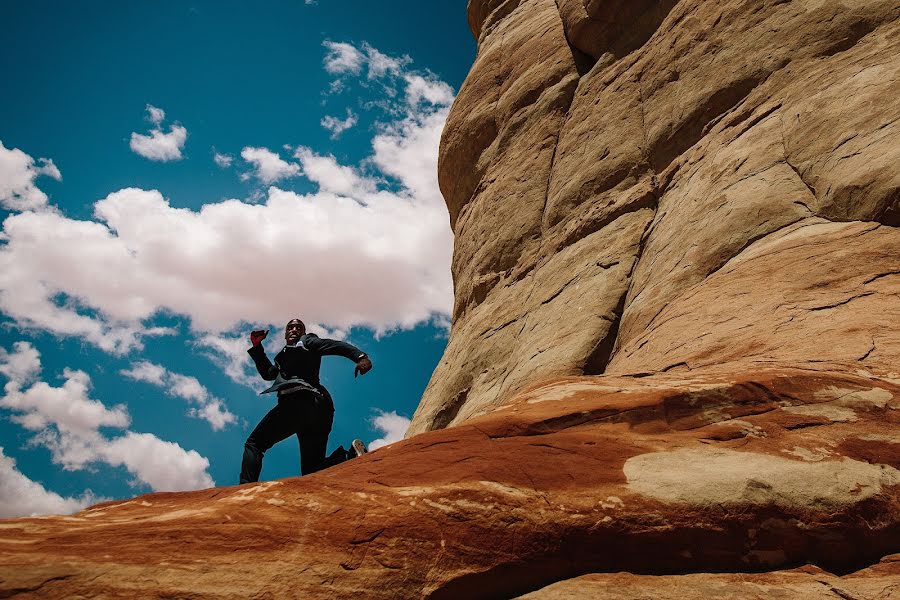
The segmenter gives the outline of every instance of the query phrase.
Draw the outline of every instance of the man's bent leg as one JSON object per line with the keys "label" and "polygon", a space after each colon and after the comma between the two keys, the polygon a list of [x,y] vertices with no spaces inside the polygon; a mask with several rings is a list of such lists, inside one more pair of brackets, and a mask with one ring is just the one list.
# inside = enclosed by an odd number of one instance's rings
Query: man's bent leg
{"label": "man's bent leg", "polygon": [[328,438],[330,432],[323,433],[308,433],[298,434],[300,446],[301,475],[307,475],[316,472],[324,467]]}
{"label": "man's bent leg", "polygon": [[301,474],[307,475],[322,469],[325,465],[325,456],[327,447],[328,437],[332,428],[334,411],[330,399],[308,397],[298,406],[302,407],[302,428],[297,433],[300,445]]}
{"label": "man's bent leg", "polygon": [[240,484],[258,481],[262,466],[263,457],[266,451],[276,443],[288,437],[296,432],[296,416],[286,409],[283,404],[278,404],[266,414],[250,435],[245,443],[240,478]]}

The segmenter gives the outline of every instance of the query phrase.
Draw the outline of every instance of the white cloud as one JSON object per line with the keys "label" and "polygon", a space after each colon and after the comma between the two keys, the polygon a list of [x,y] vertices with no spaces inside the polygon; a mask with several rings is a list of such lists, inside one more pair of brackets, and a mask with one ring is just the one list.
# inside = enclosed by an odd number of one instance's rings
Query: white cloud
{"label": "white cloud", "polygon": [[0,446],[0,518],[8,518],[49,514],[70,514],[82,509],[100,500],[94,497],[90,491],[86,491],[80,498],[63,497],[56,493],[49,491],[38,482],[32,480],[18,470],[14,459],[5,455],[4,448]]}
{"label": "white cloud", "polygon": [[297,176],[300,172],[300,166],[296,164],[287,162],[281,159],[279,155],[265,148],[255,147],[246,147],[241,151],[241,156],[244,160],[252,165],[254,169],[251,173],[245,174],[244,179],[254,176],[264,184],[269,185],[280,180]]}
{"label": "white cloud", "polygon": [[84,435],[103,427],[125,428],[131,423],[126,408],[121,404],[108,409],[103,403],[89,398],[90,377],[82,371],[66,369],[63,374],[65,381],[61,387],[54,387],[42,381],[34,383],[25,391],[7,389],[7,393],[0,401],[0,406],[21,413],[12,419],[30,430],[40,430],[52,425],[61,431]]}
{"label": "white cloud", "polygon": [[0,207],[14,211],[35,210],[46,206],[48,198],[45,193],[35,186],[35,179],[40,176],[48,176],[59,181],[61,177],[61,173],[52,160],[41,158],[36,161],[31,156],[16,148],[7,149],[0,140]]}
{"label": "white cloud", "polygon": [[373,80],[387,76],[399,74],[413,60],[408,56],[395,57],[383,53],[366,42],[361,43],[361,49],[350,43],[326,40],[323,44],[327,51],[323,63],[326,72],[340,76],[361,74],[363,67],[367,68],[367,80]]}
{"label": "white cloud", "polygon": [[416,107],[423,100],[435,106],[449,106],[453,101],[455,96],[452,87],[432,75],[426,77],[418,74],[405,74],[404,78],[407,84],[406,95],[407,101],[412,107]]}
{"label": "white cloud", "polygon": [[345,43],[337,43],[326,40],[323,44],[327,51],[324,61],[324,67],[327,72],[333,74],[344,74],[348,73],[359,74],[366,59],[364,54],[351,44]]}
{"label": "white cloud", "polygon": [[[102,402],[89,398],[90,380],[85,372],[66,369],[63,374],[65,381],[59,388],[39,380],[22,390],[39,372],[39,354],[28,342],[18,342],[13,352],[4,351],[0,357],[0,372],[9,379],[5,387],[6,394],[0,400],[0,406],[14,412],[13,421],[36,433],[29,443],[46,447],[51,451],[53,461],[67,470],[83,469],[96,463],[125,467],[139,482],[148,485],[155,491],[173,491],[210,487],[215,484],[207,472],[209,461],[193,450],[185,450],[175,443],[162,440],[151,434],[126,431],[120,436],[107,437],[98,430],[102,427],[125,429],[130,423],[126,408],[120,405],[108,409]],[[28,484],[16,479],[13,473],[12,478],[23,486]]]}
{"label": "white cloud", "polygon": [[348,197],[358,197],[374,193],[377,182],[371,178],[363,177],[357,169],[339,164],[335,157],[318,155],[308,148],[300,147],[295,150],[294,156],[301,162],[303,176],[319,186],[320,192]]}
{"label": "white cloud", "polygon": [[[5,394],[0,400],[0,406],[19,413],[11,418],[29,430],[40,430],[52,425],[61,431],[82,434],[86,434],[103,426],[126,428],[130,422],[126,409],[121,404],[109,409],[100,402],[89,398],[90,380],[87,374],[81,371],[66,369],[63,374],[65,381],[61,387],[53,387],[42,381],[33,381],[40,372],[40,354],[29,342],[16,342],[13,353],[0,348],[0,372],[9,379],[4,388]],[[21,389],[30,383],[28,390]]]}
{"label": "white cloud", "polygon": [[239,384],[254,388],[258,385],[259,377],[248,361],[247,349],[251,346],[246,335],[233,336],[227,335],[205,334],[195,341],[198,347],[209,350],[203,354],[221,368],[230,379]]}
{"label": "white cloud", "polygon": [[233,161],[233,156],[227,154],[223,154],[216,151],[214,151],[213,159],[217,166],[221,168],[226,168],[230,167]]}
{"label": "white cloud", "polygon": [[369,450],[373,450],[390,444],[403,439],[410,424],[410,419],[399,415],[394,411],[389,412],[379,411],[378,415],[371,419],[372,426],[383,434],[383,436],[371,442],[368,446]]}
{"label": "white cloud", "polygon": [[[187,317],[200,343],[218,354],[226,344],[231,350],[215,358],[235,381],[247,382],[256,376],[245,369],[246,358],[231,335],[248,324],[283,323],[296,316],[336,331],[365,326],[378,333],[445,318],[453,308],[450,266],[452,239],[447,211],[437,184],[438,141],[452,100],[433,76],[425,74],[409,96],[418,100],[394,104],[402,114],[378,126],[369,158],[352,165],[303,146],[295,147],[290,163],[265,148],[244,148],[260,179],[269,182],[288,176],[306,176],[318,189],[302,195],[273,186],[247,201],[233,199],[208,204],[197,210],[173,207],[158,191],[129,188],[115,192],[95,203],[94,220],[74,220],[54,212],[25,212],[6,219],[0,238],[0,310],[18,325],[82,338],[108,351],[121,353],[140,346],[143,336],[169,333],[146,326],[159,311]],[[397,76],[400,86],[408,85],[405,76]]]}
{"label": "white cloud", "polygon": [[31,383],[41,371],[40,354],[29,342],[19,341],[14,344],[14,352],[9,352],[4,348],[0,348],[0,373],[9,379],[6,389],[19,389],[22,385]]}
{"label": "white cloud", "polygon": [[165,117],[165,112],[161,109],[148,104],[146,108],[148,115],[148,120],[155,126],[147,135],[131,132],[130,148],[136,153],[151,160],[163,162],[175,160],[180,160],[187,135],[187,129],[177,123],[170,126],[168,133],[164,133],[161,128],[161,124]]}
{"label": "white cloud", "polygon": [[359,118],[348,108],[347,111],[347,117],[342,119],[328,115],[322,118],[320,125],[331,132],[331,139],[337,139],[341,133],[355,125]]}
{"label": "white cloud", "polygon": [[162,122],[165,118],[165,113],[163,109],[147,104],[146,109],[148,113],[148,120],[154,125],[158,127]]}
{"label": "white cloud", "polygon": [[180,398],[199,405],[199,408],[192,408],[188,411],[188,415],[207,420],[214,431],[222,430],[226,425],[236,422],[236,417],[228,410],[220,399],[216,398],[194,377],[172,372],[164,367],[145,360],[134,362],[129,370],[120,370],[120,374],[135,380],[149,383],[162,388],[168,395]]}
{"label": "white cloud", "polygon": [[142,482],[147,484],[155,491],[176,491],[208,488],[216,485],[208,474],[209,460],[193,450],[185,451],[176,443],[162,440],[151,434],[145,433],[128,432],[123,436],[107,441],[98,453],[104,461],[113,466],[123,466]]}
{"label": "white cloud", "polygon": [[132,363],[132,368],[127,370],[121,370],[120,373],[133,380],[145,382],[160,386],[165,385],[165,379],[168,372],[164,367],[145,360]]}
{"label": "white cloud", "polygon": [[382,53],[367,43],[363,43],[363,51],[365,52],[368,65],[368,77],[370,80],[390,75],[399,74],[404,67],[411,62],[411,58],[407,56],[397,57],[393,57]]}
{"label": "white cloud", "polygon": [[210,425],[214,431],[219,431],[228,425],[236,422],[236,418],[234,414],[229,411],[221,400],[217,398],[212,398],[202,403],[199,408],[191,408],[188,413],[190,416],[206,420]]}

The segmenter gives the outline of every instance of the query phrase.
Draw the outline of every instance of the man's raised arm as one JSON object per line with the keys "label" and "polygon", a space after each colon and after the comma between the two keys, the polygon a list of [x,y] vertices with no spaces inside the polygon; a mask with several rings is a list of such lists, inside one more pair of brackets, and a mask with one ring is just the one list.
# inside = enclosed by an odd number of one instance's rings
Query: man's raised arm
{"label": "man's raised arm", "polygon": [[355,375],[367,373],[372,367],[371,361],[367,355],[358,348],[349,343],[337,340],[325,339],[320,338],[314,334],[308,334],[303,341],[304,346],[309,350],[323,356],[330,355],[344,356],[356,363]]}
{"label": "man's raised arm", "polygon": [[263,379],[269,381],[276,379],[278,372],[278,368],[274,366],[267,356],[261,342],[267,335],[268,331],[263,330],[251,331],[250,338],[252,346],[248,349],[248,353],[254,361],[256,368]]}

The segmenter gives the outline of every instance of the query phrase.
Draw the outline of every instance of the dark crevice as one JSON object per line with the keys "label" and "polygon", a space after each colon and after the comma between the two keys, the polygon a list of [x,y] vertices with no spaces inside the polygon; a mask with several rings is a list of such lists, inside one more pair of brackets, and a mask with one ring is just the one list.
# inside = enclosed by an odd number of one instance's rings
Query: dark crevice
{"label": "dark crevice", "polygon": [[871,347],[866,351],[864,355],[857,359],[860,362],[864,362],[876,349],[876,345],[873,338],[871,343]]}
{"label": "dark crevice", "polygon": [[789,159],[785,133],[785,129],[783,117],[780,117],[783,153],[783,161],[797,176],[799,180],[807,189],[813,197],[818,202],[819,198],[818,194],[814,187],[808,183],[800,171]]}
{"label": "dark crevice", "polygon": [[606,368],[609,363],[617,338],[622,315],[624,310],[625,300],[624,292],[620,297],[619,301],[614,310],[614,316],[606,335],[601,338],[586,358],[583,370],[583,375],[598,375],[604,373]]}
{"label": "dark crevice", "polygon": [[557,243],[559,249],[570,245],[600,230],[625,215],[645,209],[656,209],[658,200],[657,194],[654,190],[650,190],[645,194],[637,198],[635,201],[624,204],[616,208],[612,211],[604,215],[602,219],[594,220],[587,220],[574,229],[564,238]]}
{"label": "dark crevice", "polygon": [[75,576],[71,574],[68,574],[49,578],[34,586],[26,587],[4,589],[0,590],[0,598],[9,598],[21,594],[37,592],[48,584],[66,580]]}
{"label": "dark crevice", "polygon": [[465,388],[459,392],[436,413],[432,420],[430,429],[441,429],[445,428],[454,420],[467,399],[470,388]]}
{"label": "dark crevice", "polygon": [[682,361],[662,368],[659,372],[669,372],[678,369],[684,368],[690,371],[690,365],[686,362]]}
{"label": "dark crevice", "polygon": [[863,285],[867,285],[872,283],[882,278],[891,276],[900,275],[900,270],[896,271],[892,271],[884,273],[879,274],[871,277],[862,283]]}
{"label": "dark crevice", "polygon": [[837,302],[825,305],[808,308],[804,309],[811,312],[831,309],[840,306],[845,305],[857,299],[875,294],[875,292],[865,292]]}
{"label": "dark crevice", "polygon": [[[637,251],[634,258],[630,271],[627,275],[628,285],[619,302],[620,309],[618,310],[617,315],[613,322],[610,332],[614,331],[610,352],[606,355],[602,370],[595,374],[600,374],[605,373],[606,369],[613,358],[619,346],[619,339],[618,335],[627,300],[631,295],[634,282],[634,275],[641,259],[655,219],[658,209],[659,199],[664,188],[657,185],[655,176],[652,197],[653,202],[654,218],[650,219],[641,235]],[[594,370],[598,367],[595,363],[591,363]]]}
{"label": "dark crevice", "polygon": [[832,56],[850,49],[859,43],[861,39],[876,29],[878,21],[860,20],[850,25],[849,30],[844,38],[836,40],[831,46],[824,49],[818,56],[823,58]]}
{"label": "dark crevice", "polygon": [[651,163],[657,172],[662,172],[675,159],[697,143],[703,137],[707,124],[740,103],[744,99],[759,85],[768,78],[769,73],[758,73],[734,82],[714,92],[703,102],[699,103],[689,116],[676,129],[659,140],[649,153]]}
{"label": "dark crevice", "polygon": [[772,230],[760,233],[750,238],[734,253],[730,257],[708,272],[703,281],[707,280],[737,257],[741,255],[746,249],[761,239],[768,237],[811,217],[807,216],[803,216],[789,223]]}

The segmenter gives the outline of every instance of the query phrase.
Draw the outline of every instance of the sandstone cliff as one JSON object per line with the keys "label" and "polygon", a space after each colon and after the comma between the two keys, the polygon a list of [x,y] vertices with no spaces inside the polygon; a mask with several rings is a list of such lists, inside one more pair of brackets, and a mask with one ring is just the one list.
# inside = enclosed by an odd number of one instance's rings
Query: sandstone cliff
{"label": "sandstone cliff", "polygon": [[455,234],[456,303],[449,346],[423,398],[407,440],[309,477],[190,493],[156,494],[90,508],[70,517],[18,519],[0,523],[0,597],[246,597],[489,598],[525,595],[530,598],[888,598],[900,591],[900,174],[900,8],[894,0],[470,0],[467,17],[480,49],[443,132],[439,175]]}
{"label": "sandstone cliff", "polygon": [[409,434],[459,423],[507,403],[524,385],[557,375],[651,372],[727,363],[757,364],[775,361],[807,366],[825,363],[887,369],[900,365],[900,169],[900,8],[895,1],[834,0],[754,1],[473,0],[469,5],[469,22],[478,40],[478,56],[454,106],[443,136],[439,176],[455,233],[455,315],[449,346],[424,396]]}

